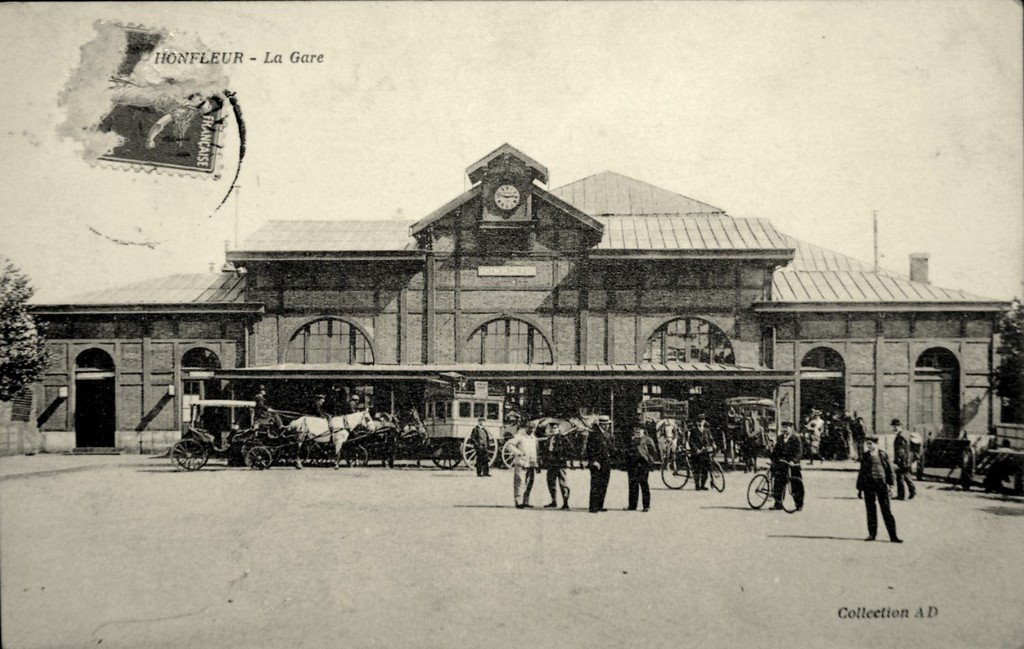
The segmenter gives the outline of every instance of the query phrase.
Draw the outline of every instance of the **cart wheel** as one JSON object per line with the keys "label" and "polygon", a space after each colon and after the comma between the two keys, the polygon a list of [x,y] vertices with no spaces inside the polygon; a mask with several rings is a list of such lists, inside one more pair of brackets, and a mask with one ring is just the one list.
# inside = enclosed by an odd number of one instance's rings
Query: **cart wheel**
{"label": "cart wheel", "polygon": [[192,439],[186,439],[178,442],[172,447],[171,454],[172,462],[181,468],[187,471],[194,471],[198,470],[204,466],[208,459],[208,452],[205,446],[196,440]]}
{"label": "cart wheel", "polygon": [[474,445],[472,444],[469,436],[468,436],[462,440],[460,447],[461,454],[467,466],[474,467],[476,459],[476,450]]}
{"label": "cart wheel", "polygon": [[432,458],[435,465],[440,468],[447,470],[451,470],[457,467],[462,462],[461,458],[443,457],[438,458]]}
{"label": "cart wheel", "polygon": [[503,465],[509,470],[513,467],[515,456],[512,445],[511,439],[503,443],[501,456]]}
{"label": "cart wheel", "polygon": [[788,513],[793,513],[797,511],[797,505],[793,496],[793,486],[799,486],[802,490],[802,479],[795,477],[790,477],[783,490],[782,505],[784,510]]}
{"label": "cart wheel", "polygon": [[720,493],[724,491],[725,487],[725,477],[724,472],[720,464],[716,461],[712,460],[709,469],[709,475],[711,486]]}
{"label": "cart wheel", "polygon": [[765,505],[770,495],[770,483],[766,474],[758,474],[753,477],[748,485],[747,492],[747,500],[750,507],[754,509],[759,509]]}
{"label": "cart wheel", "polygon": [[246,465],[255,470],[264,470],[269,468],[273,463],[273,455],[268,447],[260,446],[254,446],[247,452],[245,457]]}
{"label": "cart wheel", "polygon": [[369,462],[369,455],[367,449],[362,446],[354,446],[345,453],[345,459],[347,466],[352,467],[352,466],[361,467],[367,466]]}
{"label": "cart wheel", "polygon": [[684,458],[672,457],[662,466],[661,473],[662,480],[666,487],[676,490],[682,489],[688,482],[690,478],[690,469],[688,461]]}

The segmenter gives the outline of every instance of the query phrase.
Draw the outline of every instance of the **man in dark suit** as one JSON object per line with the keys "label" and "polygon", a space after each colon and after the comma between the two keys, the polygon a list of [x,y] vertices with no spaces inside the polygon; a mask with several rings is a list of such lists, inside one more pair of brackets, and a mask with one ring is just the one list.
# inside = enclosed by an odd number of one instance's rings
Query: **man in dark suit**
{"label": "man in dark suit", "polygon": [[706,485],[710,468],[710,461],[714,448],[714,440],[710,426],[707,421],[705,414],[699,413],[696,421],[691,428],[688,441],[690,449],[694,480],[696,490],[708,490]]}
{"label": "man in dark suit", "polygon": [[644,426],[636,426],[627,451],[628,493],[629,504],[627,510],[636,512],[639,496],[642,495],[643,511],[648,512],[650,508],[650,502],[649,473],[655,464],[656,449],[653,441],[647,433]]}
{"label": "man in dark suit", "polygon": [[877,533],[877,522],[876,501],[892,543],[903,543],[897,535],[896,524],[890,508],[889,488],[893,483],[893,472],[885,452],[877,447],[878,437],[870,434],[865,439],[865,450],[860,459],[860,468],[857,480],[857,489],[862,492],[867,514],[868,537],[865,541],[874,541]]}
{"label": "man in dark suit", "polygon": [[480,418],[471,433],[470,440],[475,452],[475,466],[478,477],[489,477],[490,451],[490,435],[485,426],[485,420]]}
{"label": "man in dark suit", "polygon": [[795,434],[792,422],[781,421],[782,431],[772,450],[771,458],[772,462],[774,509],[782,509],[783,489],[789,477],[801,479],[791,483],[792,493],[797,510],[802,510],[804,499],[804,492],[800,462],[802,455],[802,444],[800,438]]}
{"label": "man in dark suit", "polygon": [[594,426],[587,439],[584,455],[587,461],[591,476],[589,509],[590,513],[605,511],[604,503],[610,477],[611,469],[612,440],[611,435],[611,420],[608,416],[602,415]]}
{"label": "man in dark suit", "polygon": [[897,489],[896,500],[904,500],[907,494],[911,500],[916,496],[916,488],[910,478],[911,466],[911,453],[909,435],[903,428],[900,419],[892,419],[891,424],[895,436],[893,444],[896,483]]}
{"label": "man in dark suit", "polygon": [[548,436],[543,443],[546,472],[546,481],[551,501],[545,508],[557,508],[557,492],[561,493],[563,503],[561,509],[569,511],[569,500],[570,490],[567,483],[566,467],[570,451],[566,437],[562,431],[559,423],[553,421],[548,428]]}

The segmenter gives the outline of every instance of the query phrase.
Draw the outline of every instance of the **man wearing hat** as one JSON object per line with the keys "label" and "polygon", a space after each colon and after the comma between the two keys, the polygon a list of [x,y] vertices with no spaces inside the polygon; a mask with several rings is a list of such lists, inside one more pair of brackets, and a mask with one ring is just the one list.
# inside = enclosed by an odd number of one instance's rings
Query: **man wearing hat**
{"label": "man wearing hat", "polygon": [[710,468],[710,459],[714,449],[714,441],[711,430],[704,413],[699,413],[689,436],[689,443],[696,490],[708,490],[706,485]]}
{"label": "man wearing hat", "polygon": [[782,501],[783,491],[789,477],[802,478],[791,483],[793,499],[798,511],[802,509],[804,498],[804,492],[800,462],[802,455],[802,446],[800,438],[795,434],[792,421],[782,421],[781,426],[781,435],[776,441],[771,454],[773,481],[774,510],[783,509]]}
{"label": "man wearing hat", "polygon": [[567,484],[566,464],[569,454],[568,441],[558,422],[551,422],[548,427],[548,435],[546,441],[546,481],[551,501],[545,508],[557,508],[557,493],[561,493],[563,503],[561,509],[568,510],[570,490]]}
{"label": "man wearing hat", "polygon": [[584,454],[587,460],[591,476],[590,489],[589,512],[594,513],[605,511],[604,503],[611,472],[611,454],[612,446],[610,417],[602,415],[593,427],[587,439]]}
{"label": "man wearing hat", "polygon": [[900,419],[895,418],[891,420],[892,429],[895,436],[893,446],[896,472],[895,477],[897,489],[896,500],[904,500],[908,494],[912,500],[916,494],[916,489],[910,478],[911,455],[909,435],[903,428]]}
{"label": "man wearing hat", "polygon": [[655,463],[655,448],[653,440],[648,436],[644,426],[640,425],[634,427],[633,433],[627,453],[628,491],[628,505],[627,510],[636,511],[639,497],[642,494],[643,511],[648,512],[650,508],[650,491],[648,482],[649,474]]}
{"label": "man wearing hat", "polygon": [[865,449],[860,458],[860,468],[857,480],[857,490],[862,492],[866,509],[868,532],[867,541],[874,541],[877,533],[877,520],[876,503],[881,512],[891,543],[902,543],[897,534],[895,521],[890,509],[889,488],[893,482],[893,472],[885,452],[878,448],[878,436],[868,434],[864,439]]}
{"label": "man wearing hat", "polygon": [[490,455],[490,434],[486,428],[484,418],[479,418],[476,425],[470,433],[470,441],[475,453],[475,466],[478,477],[489,477]]}

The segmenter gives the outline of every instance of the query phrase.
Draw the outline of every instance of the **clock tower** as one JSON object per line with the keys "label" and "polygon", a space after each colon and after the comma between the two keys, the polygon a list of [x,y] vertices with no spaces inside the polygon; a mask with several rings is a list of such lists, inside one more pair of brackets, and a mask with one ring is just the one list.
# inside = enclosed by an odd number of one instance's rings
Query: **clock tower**
{"label": "clock tower", "polygon": [[471,182],[481,184],[481,199],[480,227],[486,229],[519,229],[530,228],[534,223],[532,187],[534,179],[546,184],[548,177],[547,169],[523,153],[505,143],[493,152],[468,168],[467,173]]}

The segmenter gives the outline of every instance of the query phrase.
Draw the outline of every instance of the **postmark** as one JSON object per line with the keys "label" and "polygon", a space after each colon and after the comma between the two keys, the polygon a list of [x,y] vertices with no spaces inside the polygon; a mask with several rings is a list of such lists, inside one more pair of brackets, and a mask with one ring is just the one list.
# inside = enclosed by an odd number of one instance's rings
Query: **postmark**
{"label": "postmark", "polygon": [[230,125],[230,115],[240,115],[221,63],[198,66],[181,66],[168,63],[170,53],[196,51],[205,47],[193,36],[140,26],[97,22],[95,39],[82,46],[80,65],[71,75],[59,101],[68,114],[59,130],[64,135],[82,144],[82,159],[91,164],[143,171],[181,174],[218,179],[224,129]]}

